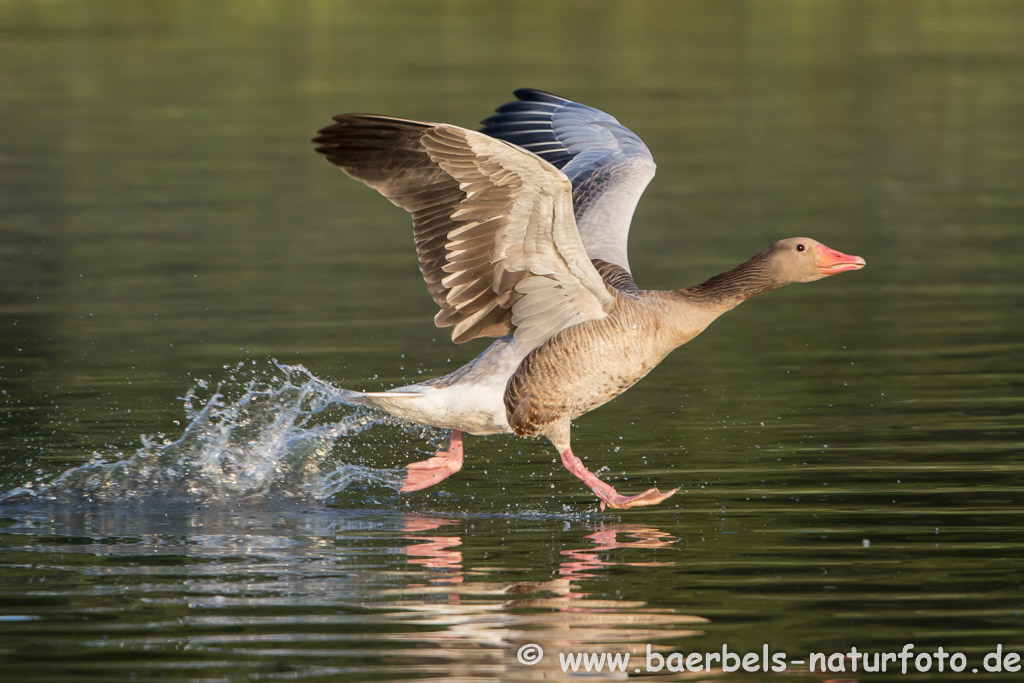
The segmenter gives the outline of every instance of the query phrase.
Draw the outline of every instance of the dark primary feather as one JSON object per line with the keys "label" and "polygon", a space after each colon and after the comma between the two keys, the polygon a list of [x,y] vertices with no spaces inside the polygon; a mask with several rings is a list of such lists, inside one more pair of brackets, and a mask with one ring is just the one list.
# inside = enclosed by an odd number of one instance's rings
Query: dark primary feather
{"label": "dark primary feather", "polygon": [[[619,151],[652,159],[649,151],[640,138],[610,115],[595,108],[543,91],[532,89],[518,89],[513,92],[518,99],[496,108],[496,113],[483,121],[481,132],[517,145],[534,152],[560,169],[584,151],[600,148],[610,152]],[[541,146],[551,147],[540,152],[533,148]]]}
{"label": "dark primary feather", "polygon": [[572,182],[574,213],[586,251],[591,258],[615,264],[629,272],[627,253],[628,232],[635,206],[655,171],[653,158],[642,140],[613,117],[597,109],[540,90],[520,89],[514,93],[519,100],[503,104],[493,115],[482,122],[481,132],[524,148],[540,156],[563,172]]}

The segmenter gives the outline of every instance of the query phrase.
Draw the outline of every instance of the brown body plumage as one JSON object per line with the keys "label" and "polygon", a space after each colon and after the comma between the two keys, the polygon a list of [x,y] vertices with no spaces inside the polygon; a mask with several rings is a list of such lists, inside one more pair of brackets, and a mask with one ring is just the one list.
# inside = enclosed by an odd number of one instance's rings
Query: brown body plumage
{"label": "brown body plumage", "polygon": [[504,397],[509,423],[517,435],[546,435],[560,451],[568,446],[568,422],[606,403],[621,394],[650,372],[668,353],[700,332],[710,321],[699,311],[686,308],[683,297],[675,292],[640,291],[630,294],[618,294],[609,317],[585,322],[562,331],[526,356],[509,381]]}
{"label": "brown body plumage", "polygon": [[484,134],[453,126],[358,114],[339,116],[313,140],[328,160],[412,214],[420,270],[439,309],[434,321],[439,327],[452,326],[453,342],[488,336],[499,338],[475,360],[447,376],[385,392],[351,393],[352,402],[379,407],[401,418],[453,430],[449,449],[425,461],[409,464],[404,491],[422,490],[462,467],[462,431],[481,434],[510,431],[523,436],[544,435],[556,446],[566,468],[590,487],[605,506],[628,507],[656,504],[674,493],[653,489],[626,497],[588,471],[570,448],[570,422],[621,394],[651,371],[669,352],[701,333],[715,318],[752,296],[794,282],[807,282],[865,265],[863,259],[836,252],[807,237],[781,240],[739,266],[688,289],[665,291],[639,290],[626,260],[626,241],[632,210],[655,170],[652,158],[639,138],[605,113],[540,91],[516,91],[521,101],[507,104],[485,123]]}

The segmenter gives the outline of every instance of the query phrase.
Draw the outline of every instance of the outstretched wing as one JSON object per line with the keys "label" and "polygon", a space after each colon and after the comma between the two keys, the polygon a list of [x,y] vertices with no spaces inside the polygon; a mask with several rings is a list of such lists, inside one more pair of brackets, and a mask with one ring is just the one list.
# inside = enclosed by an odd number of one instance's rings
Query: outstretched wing
{"label": "outstretched wing", "polygon": [[[507,141],[537,154],[561,170],[572,183],[574,213],[583,244],[590,258],[618,266],[629,274],[627,251],[628,232],[635,208],[644,190],[655,174],[656,167],[651,154],[641,139],[611,116],[597,109],[539,90],[521,89],[514,92],[518,100],[499,107],[494,115],[483,121],[482,133]],[[621,270],[602,268],[602,273],[608,272],[613,279],[622,275]],[[627,277],[628,284],[633,286],[631,277]]]}
{"label": "outstretched wing", "polygon": [[514,332],[516,341],[534,347],[566,327],[606,316],[614,298],[586,254],[573,219],[570,184],[562,173],[539,157],[485,135],[451,125],[427,123],[377,115],[349,114],[334,117],[335,123],[320,130],[313,141],[328,160],[412,214],[420,269],[439,311],[434,320],[437,327],[454,326],[452,338],[457,344],[478,337],[499,337]]}

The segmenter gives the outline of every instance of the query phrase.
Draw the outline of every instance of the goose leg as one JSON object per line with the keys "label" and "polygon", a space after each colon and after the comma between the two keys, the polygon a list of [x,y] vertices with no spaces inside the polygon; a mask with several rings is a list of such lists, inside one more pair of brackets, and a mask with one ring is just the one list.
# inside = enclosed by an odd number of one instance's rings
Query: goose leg
{"label": "goose leg", "polygon": [[571,447],[567,447],[561,453],[561,459],[564,466],[590,488],[601,501],[601,509],[604,510],[606,505],[613,508],[625,508],[654,505],[659,503],[676,493],[678,488],[663,493],[657,488],[651,488],[637,495],[629,496],[618,493],[615,488],[600,479],[583,465],[582,461],[572,453]]}
{"label": "goose leg", "polygon": [[462,468],[463,462],[463,453],[462,432],[456,428],[450,431],[449,448],[445,451],[439,451],[432,457],[426,460],[412,463],[406,466],[407,474],[401,492],[413,492],[429,487],[441,481]]}

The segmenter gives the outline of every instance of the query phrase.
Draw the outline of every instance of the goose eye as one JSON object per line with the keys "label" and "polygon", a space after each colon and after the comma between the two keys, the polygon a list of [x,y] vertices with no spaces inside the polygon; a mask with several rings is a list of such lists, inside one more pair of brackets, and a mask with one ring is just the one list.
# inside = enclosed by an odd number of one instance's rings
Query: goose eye
{"label": "goose eye", "polygon": [[796,249],[799,253],[800,252],[804,251],[806,249],[805,245],[801,243],[796,245]]}

